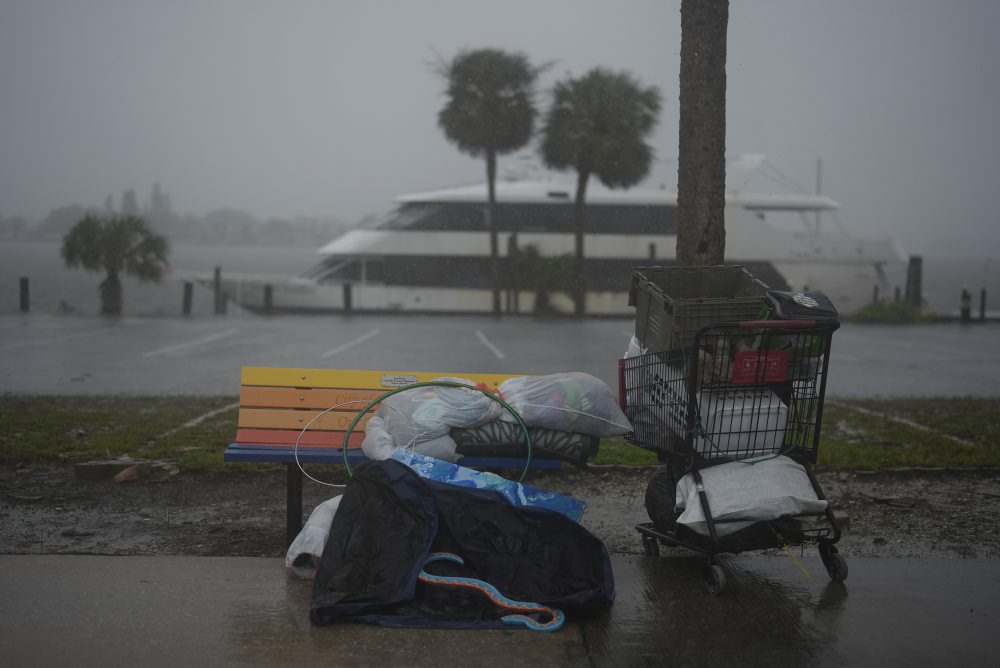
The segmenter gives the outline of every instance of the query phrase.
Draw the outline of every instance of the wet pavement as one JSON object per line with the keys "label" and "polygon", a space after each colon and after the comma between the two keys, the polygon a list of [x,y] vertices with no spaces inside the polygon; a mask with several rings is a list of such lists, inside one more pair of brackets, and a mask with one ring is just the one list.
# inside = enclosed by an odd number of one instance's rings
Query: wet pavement
{"label": "wet pavement", "polygon": [[846,584],[830,584],[818,557],[800,559],[811,579],[790,559],[769,557],[733,558],[726,562],[729,584],[718,598],[705,594],[701,577],[704,560],[692,557],[612,557],[618,596],[610,612],[598,620],[571,623],[553,634],[518,630],[483,631],[401,630],[349,624],[315,629],[308,621],[309,582],[286,577],[282,560],[245,558],[62,556],[0,556],[0,654],[4,665],[528,665],[921,665],[996,666],[997,658],[996,630],[1000,627],[1000,562],[983,560],[907,559],[852,559]]}
{"label": "wet pavement", "polygon": [[[31,314],[0,316],[0,393],[53,394],[132,394],[237,395],[242,366],[438,371],[444,373],[515,373],[541,374],[583,370],[617,388],[617,359],[623,355],[634,327],[631,319],[539,320],[525,317],[435,316],[284,316],[269,318],[247,314],[194,318],[129,318],[63,317]],[[828,397],[905,396],[997,396],[1000,392],[999,322],[967,324],[951,323],[904,326],[845,325],[834,336],[828,383]]]}

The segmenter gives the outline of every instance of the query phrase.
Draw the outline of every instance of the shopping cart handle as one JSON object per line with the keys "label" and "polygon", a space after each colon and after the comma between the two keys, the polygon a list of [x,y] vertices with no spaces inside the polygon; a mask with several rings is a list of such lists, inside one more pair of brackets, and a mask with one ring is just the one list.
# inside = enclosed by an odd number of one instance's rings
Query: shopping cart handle
{"label": "shopping cart handle", "polygon": [[745,321],[739,322],[740,329],[759,329],[780,328],[784,329],[793,328],[810,328],[816,326],[816,320],[757,320],[753,321]]}

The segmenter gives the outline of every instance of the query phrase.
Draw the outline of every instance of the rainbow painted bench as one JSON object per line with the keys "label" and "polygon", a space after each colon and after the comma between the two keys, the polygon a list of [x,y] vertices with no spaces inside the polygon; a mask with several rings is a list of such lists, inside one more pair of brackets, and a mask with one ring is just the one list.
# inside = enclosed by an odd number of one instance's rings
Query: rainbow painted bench
{"label": "rainbow painted bench", "polygon": [[[289,545],[302,528],[302,475],[300,464],[344,465],[344,438],[359,412],[384,393],[403,386],[446,376],[465,378],[493,392],[503,381],[516,375],[409,372],[290,368],[244,367],[242,371],[236,440],[225,449],[224,461],[286,464],[286,538]],[[561,468],[564,461],[579,465],[597,451],[599,439],[579,434],[529,429],[532,442],[530,459],[523,432],[517,424],[496,421],[477,429],[452,431],[463,466],[494,469]],[[364,425],[373,413],[373,408],[358,421],[348,439],[347,459],[352,465],[366,459],[360,448],[364,436]]]}

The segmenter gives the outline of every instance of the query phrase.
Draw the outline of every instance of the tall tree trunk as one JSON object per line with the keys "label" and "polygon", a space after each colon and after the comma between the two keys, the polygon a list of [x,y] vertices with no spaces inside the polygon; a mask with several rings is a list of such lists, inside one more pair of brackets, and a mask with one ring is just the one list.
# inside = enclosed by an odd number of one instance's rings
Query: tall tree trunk
{"label": "tall tree trunk", "polygon": [[500,316],[501,312],[500,269],[500,261],[498,251],[498,228],[496,214],[495,182],[496,176],[496,154],[492,151],[488,151],[487,157],[488,204],[487,209],[487,222],[490,239],[491,275],[493,306],[493,312],[495,316]]}
{"label": "tall tree trunk", "polygon": [[585,316],[586,280],[586,275],[584,263],[584,249],[585,215],[586,211],[585,204],[586,190],[590,174],[590,171],[579,171],[575,199],[575,225],[574,229],[575,243],[575,254],[573,274],[573,289],[574,311],[575,316],[580,317]]}
{"label": "tall tree trunk", "polygon": [[726,67],[726,48],[729,0],[681,0],[682,40],[680,66],[678,206],[677,262],[683,266],[717,265],[724,263],[725,245],[724,211],[725,207]]}
{"label": "tall tree trunk", "polygon": [[122,310],[122,293],[121,284],[117,271],[109,270],[105,279],[99,285],[102,307],[102,314],[111,315],[120,315]]}

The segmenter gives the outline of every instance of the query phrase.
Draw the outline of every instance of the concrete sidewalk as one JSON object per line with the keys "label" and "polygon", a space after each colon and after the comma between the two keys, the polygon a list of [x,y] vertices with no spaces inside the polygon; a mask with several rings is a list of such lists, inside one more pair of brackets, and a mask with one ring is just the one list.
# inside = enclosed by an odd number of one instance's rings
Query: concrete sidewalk
{"label": "concrete sidewalk", "polygon": [[845,585],[830,584],[818,557],[800,559],[811,580],[789,558],[734,558],[728,561],[729,585],[719,598],[705,594],[700,573],[705,561],[692,557],[613,557],[618,597],[609,615],[595,621],[570,623],[559,632],[400,630],[350,624],[314,629],[307,620],[310,583],[287,577],[281,560],[246,558],[59,556],[0,556],[0,656],[5,666],[66,665],[545,665],[727,664],[752,665],[998,665],[996,633],[1000,626],[1000,562],[985,560],[848,559],[851,574]]}

